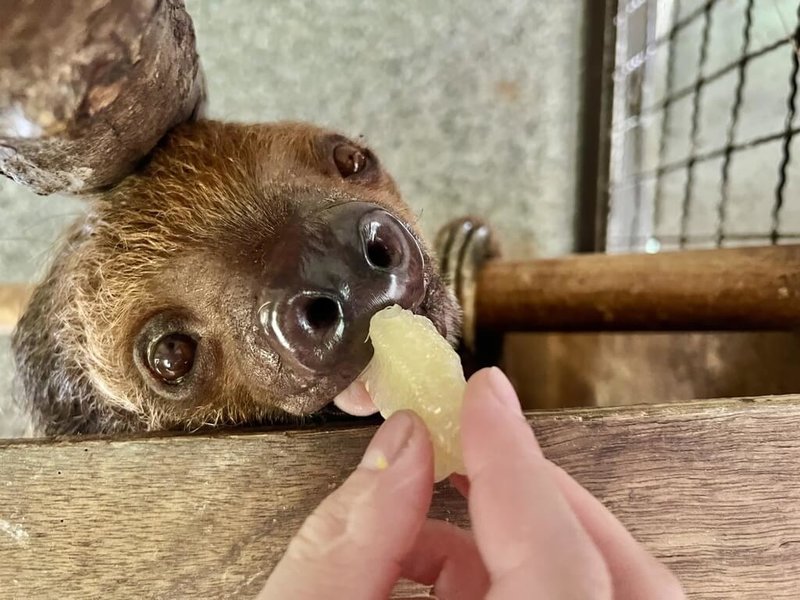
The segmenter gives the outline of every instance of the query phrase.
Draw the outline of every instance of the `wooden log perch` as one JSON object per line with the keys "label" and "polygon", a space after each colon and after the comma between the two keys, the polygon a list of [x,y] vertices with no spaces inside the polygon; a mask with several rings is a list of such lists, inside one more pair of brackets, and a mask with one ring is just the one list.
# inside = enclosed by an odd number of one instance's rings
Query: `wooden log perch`
{"label": "wooden log perch", "polygon": [[621,255],[591,254],[556,259],[521,262],[490,261],[477,274],[476,312],[478,327],[488,331],[544,331],[559,332],[582,331],[715,331],[788,330],[800,328],[800,245]]}
{"label": "wooden log perch", "polygon": [[[373,433],[372,427],[341,426],[324,429],[273,430],[269,432],[139,438],[0,443],[0,596],[4,598],[253,598],[284,551],[287,543],[309,512],[351,472]],[[547,456],[599,497],[642,543],[673,569],[693,600],[796,599],[800,583],[800,471],[794,468],[800,458],[800,396],[770,399],[716,401],[622,409],[594,409],[533,413],[528,416]],[[465,502],[445,484],[435,494],[432,516],[467,525]],[[394,597],[426,597],[426,589],[402,584]]]}
{"label": "wooden log perch", "polygon": [[171,127],[198,114],[202,109],[206,89],[196,50],[193,26],[181,0],[31,0],[0,0],[0,172],[40,194],[59,192],[86,193],[114,184],[130,172]]}

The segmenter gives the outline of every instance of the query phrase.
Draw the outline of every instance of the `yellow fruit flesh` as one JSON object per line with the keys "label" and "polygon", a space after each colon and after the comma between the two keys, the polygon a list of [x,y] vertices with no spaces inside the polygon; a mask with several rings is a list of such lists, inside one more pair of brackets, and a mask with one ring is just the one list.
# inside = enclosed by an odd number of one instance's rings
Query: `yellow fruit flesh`
{"label": "yellow fruit flesh", "polygon": [[460,416],[466,384],[459,356],[428,319],[393,305],[375,314],[370,322],[370,337],[374,350],[374,356],[361,378],[384,419],[399,410],[410,410],[418,414],[428,427],[434,448],[435,481],[441,481],[453,473],[464,473],[460,442]]}

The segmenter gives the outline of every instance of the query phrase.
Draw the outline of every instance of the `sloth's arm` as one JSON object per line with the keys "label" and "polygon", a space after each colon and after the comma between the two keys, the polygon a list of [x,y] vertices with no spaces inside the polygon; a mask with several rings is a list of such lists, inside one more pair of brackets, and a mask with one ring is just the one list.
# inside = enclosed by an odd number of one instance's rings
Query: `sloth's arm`
{"label": "sloth's arm", "polygon": [[0,172],[40,194],[59,192],[87,193],[112,185],[129,173],[173,125],[197,116],[202,110],[205,95],[204,80],[196,52],[193,26],[181,0],[87,0],[33,1],[0,0]]}

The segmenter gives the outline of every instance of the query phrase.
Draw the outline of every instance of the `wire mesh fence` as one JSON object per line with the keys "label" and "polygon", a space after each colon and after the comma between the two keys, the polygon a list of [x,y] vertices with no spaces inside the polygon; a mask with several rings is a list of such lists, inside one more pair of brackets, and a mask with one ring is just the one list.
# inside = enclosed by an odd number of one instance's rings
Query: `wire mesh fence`
{"label": "wire mesh fence", "polygon": [[609,209],[606,243],[609,252],[752,245],[800,242],[800,131],[798,81],[800,38],[800,6],[796,0],[628,0],[620,2],[614,20],[616,40],[609,182]]}

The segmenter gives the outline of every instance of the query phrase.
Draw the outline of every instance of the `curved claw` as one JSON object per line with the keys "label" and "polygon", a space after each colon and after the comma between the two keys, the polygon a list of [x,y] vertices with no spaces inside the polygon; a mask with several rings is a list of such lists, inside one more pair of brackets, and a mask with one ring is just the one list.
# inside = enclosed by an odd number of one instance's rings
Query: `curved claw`
{"label": "curved claw", "polygon": [[473,355],[477,354],[477,345],[476,296],[478,271],[486,261],[499,255],[499,250],[493,238],[491,229],[483,220],[473,217],[464,217],[452,221],[440,229],[435,239],[435,250],[439,258],[441,271],[445,280],[456,296],[463,310],[462,344]]}

